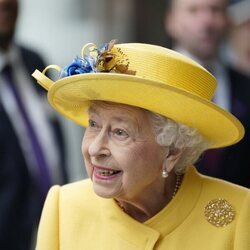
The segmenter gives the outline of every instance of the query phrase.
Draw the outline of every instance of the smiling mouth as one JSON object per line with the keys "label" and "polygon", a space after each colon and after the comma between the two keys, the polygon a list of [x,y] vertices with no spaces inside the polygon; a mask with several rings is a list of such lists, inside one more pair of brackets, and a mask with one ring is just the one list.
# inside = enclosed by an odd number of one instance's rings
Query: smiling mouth
{"label": "smiling mouth", "polygon": [[112,170],[106,169],[96,169],[96,173],[101,176],[105,176],[106,177],[115,175],[121,172],[121,171]]}

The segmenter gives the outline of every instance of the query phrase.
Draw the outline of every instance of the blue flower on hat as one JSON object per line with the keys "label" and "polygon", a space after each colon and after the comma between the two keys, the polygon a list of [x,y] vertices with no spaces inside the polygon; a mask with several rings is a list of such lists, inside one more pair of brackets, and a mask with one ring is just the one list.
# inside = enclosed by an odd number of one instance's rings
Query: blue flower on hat
{"label": "blue flower on hat", "polygon": [[91,60],[86,59],[88,58],[84,58],[76,57],[71,64],[65,67],[63,71],[62,70],[60,78],[61,77],[71,76],[73,75],[87,73],[94,72],[94,66]]}
{"label": "blue flower on hat", "polygon": [[[119,59],[117,54],[113,54],[112,50],[117,40],[112,40],[108,43],[105,43],[101,46],[99,48],[95,47],[95,48],[89,51],[92,53],[86,54],[84,53],[83,57],[78,57],[74,59],[72,63],[64,68],[60,74],[60,78],[80,74],[90,73],[105,72],[113,72],[117,73],[130,74],[134,75],[136,71],[128,70],[128,61]],[[125,56],[119,49],[118,53],[120,53],[122,58]]]}

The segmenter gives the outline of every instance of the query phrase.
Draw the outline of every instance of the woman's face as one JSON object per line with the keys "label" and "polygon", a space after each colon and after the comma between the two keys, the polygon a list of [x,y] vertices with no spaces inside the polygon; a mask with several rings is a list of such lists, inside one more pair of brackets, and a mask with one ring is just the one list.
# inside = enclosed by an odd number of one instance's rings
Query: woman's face
{"label": "woman's face", "polygon": [[92,180],[94,189],[97,195],[106,198],[116,198],[132,200],[142,196],[153,195],[154,192],[164,187],[164,182],[161,176],[162,166],[164,158],[164,151],[162,147],[156,143],[154,134],[150,120],[146,111],[141,109],[125,105],[106,103],[101,102],[101,104],[96,103],[92,105],[89,111],[89,125],[86,129],[82,144],[82,151],[85,161],[86,168],[89,176]]}

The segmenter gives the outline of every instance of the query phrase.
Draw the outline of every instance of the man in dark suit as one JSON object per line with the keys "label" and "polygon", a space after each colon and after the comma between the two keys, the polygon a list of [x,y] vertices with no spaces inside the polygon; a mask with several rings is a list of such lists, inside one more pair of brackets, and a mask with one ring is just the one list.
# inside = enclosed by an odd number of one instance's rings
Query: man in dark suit
{"label": "man in dark suit", "polygon": [[207,152],[197,164],[202,172],[214,176],[226,179],[250,188],[250,159],[249,155],[250,149],[250,137],[249,133],[250,115],[250,104],[248,96],[250,92],[250,80],[220,61],[219,52],[220,45],[224,38],[227,30],[229,26],[227,12],[228,0],[167,0],[167,8],[165,22],[165,27],[168,34],[173,39],[173,48],[178,51],[194,59],[210,71],[217,79],[218,83],[217,90],[213,100],[223,108],[230,111],[241,120],[246,129],[246,134],[244,139],[239,143],[234,146],[219,150],[211,150]]}
{"label": "man in dark suit", "polygon": [[[46,192],[51,185],[56,183],[61,184],[66,183],[66,174],[63,155],[64,145],[60,125],[54,113],[45,104],[45,93],[38,86],[31,76],[31,73],[36,69],[43,70],[45,66],[40,56],[36,53],[26,48],[19,46],[14,43],[13,39],[18,11],[18,2],[15,0],[0,0],[0,248],[4,250],[26,250],[31,249],[32,240],[35,236],[35,230],[38,223]],[[43,177],[41,169],[38,169],[39,159],[43,159],[47,168],[46,177]],[[15,86],[15,91],[10,87],[10,83]],[[35,138],[32,142],[30,130]],[[40,148],[36,152],[36,156],[34,148]]]}

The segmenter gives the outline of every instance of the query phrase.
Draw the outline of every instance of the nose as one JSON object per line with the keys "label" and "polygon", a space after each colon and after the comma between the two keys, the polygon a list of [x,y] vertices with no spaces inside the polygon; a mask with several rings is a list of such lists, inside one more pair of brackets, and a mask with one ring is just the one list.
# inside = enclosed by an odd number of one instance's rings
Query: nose
{"label": "nose", "polygon": [[105,130],[101,130],[93,139],[90,143],[89,146],[88,151],[89,155],[93,157],[102,156],[108,156],[110,155],[109,144],[109,138],[108,134]]}

